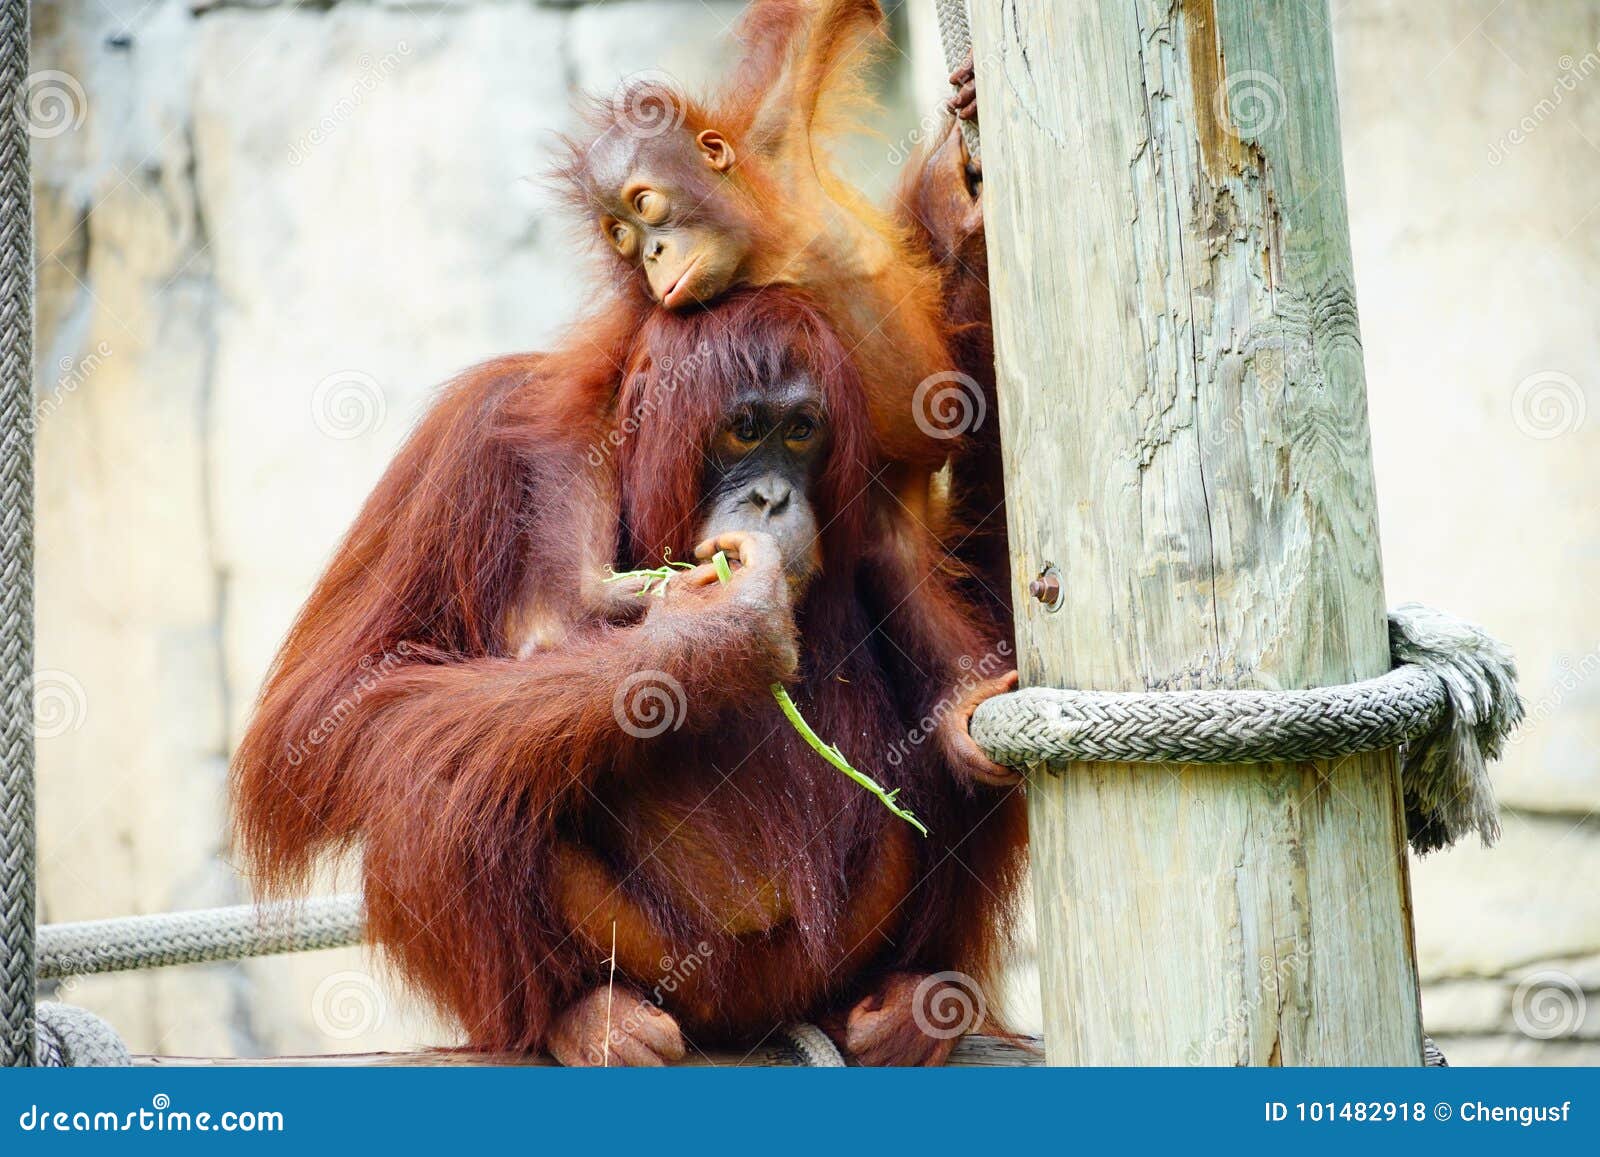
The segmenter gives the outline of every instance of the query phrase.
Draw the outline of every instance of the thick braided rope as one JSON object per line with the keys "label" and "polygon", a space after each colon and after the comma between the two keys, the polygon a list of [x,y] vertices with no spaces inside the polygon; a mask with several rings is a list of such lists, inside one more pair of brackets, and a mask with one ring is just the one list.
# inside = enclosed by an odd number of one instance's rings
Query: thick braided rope
{"label": "thick braided rope", "polygon": [[[967,7],[967,0],[936,0],[936,11],[941,41],[947,69],[951,72],[962,65],[972,46]],[[981,161],[978,124],[974,121],[964,120],[958,122],[968,153],[974,162]]]}
{"label": "thick braided rope", "polygon": [[1498,811],[1487,769],[1525,716],[1514,659],[1509,649],[1474,624],[1413,602],[1389,612],[1391,672],[1362,682],[1310,690],[1258,691],[1100,692],[1032,689],[992,698],[979,705],[969,725],[973,739],[997,761],[1013,766],[1071,761],[1233,763],[1327,759],[1403,745],[1401,776],[1409,841],[1419,853],[1446,846],[1474,830],[1487,845],[1499,835]]}
{"label": "thick braided rope", "polygon": [[1247,763],[1280,760],[1325,759],[1390,747],[1433,730],[1447,706],[1445,687],[1433,673],[1409,664],[1364,682],[1308,690],[1280,691],[1233,690],[1120,693],[1030,689],[988,700],[974,713],[971,736],[997,762],[1018,765],[1043,761]]}
{"label": "thick braided rope", "polygon": [[38,1063],[46,1067],[126,1067],[132,1064],[127,1047],[112,1027],[93,1013],[75,1006],[44,1001],[37,1006],[38,1044]]}
{"label": "thick braided rope", "polygon": [[801,1022],[784,1025],[781,1033],[788,1046],[788,1051],[794,1054],[798,1067],[845,1067],[846,1063],[839,1049],[823,1030],[814,1024]]}
{"label": "thick braided rope", "polygon": [[38,968],[40,978],[54,978],[95,973],[246,958],[279,953],[342,947],[362,942],[363,917],[360,897],[353,894],[297,902],[238,906],[44,926],[39,931]]}
{"label": "thick braided rope", "polygon": [[0,229],[0,1065],[30,1065],[33,1061],[35,875],[33,834],[32,587],[32,246],[28,132],[23,112],[28,64],[28,0],[0,0]]}

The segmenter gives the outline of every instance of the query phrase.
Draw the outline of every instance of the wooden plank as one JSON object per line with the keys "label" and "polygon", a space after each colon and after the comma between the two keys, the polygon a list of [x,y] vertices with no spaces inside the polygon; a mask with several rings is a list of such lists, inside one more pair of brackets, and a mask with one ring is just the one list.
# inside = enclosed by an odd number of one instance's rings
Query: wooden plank
{"label": "wooden plank", "polygon": [[[1386,626],[1360,342],[1354,300],[1327,9],[1324,0],[1051,4],[973,0],[986,199],[1020,663],[1024,684],[1106,689],[1308,687],[1372,676],[1387,668]],[[1419,1064],[1422,1048],[1397,769],[1392,752],[1338,762],[1244,767],[1077,765],[1032,776],[1030,813],[1048,1061],[1053,1064]],[[1067,599],[1057,614],[1025,598],[1025,584],[1049,562],[1061,568]]]}
{"label": "wooden plank", "polygon": [[[405,1052],[272,1057],[257,1059],[136,1055],[134,1065],[150,1067],[345,1067],[514,1066],[551,1067],[555,1063],[547,1057],[481,1053],[444,1049],[428,1049]],[[1004,1067],[1040,1065],[1043,1059],[1042,1041],[1026,1037],[1016,1040],[970,1035],[959,1042],[948,1063],[956,1067]],[[729,1052],[697,1055],[686,1062],[686,1067],[741,1066],[795,1067],[799,1062],[792,1050],[764,1045],[748,1054]]]}

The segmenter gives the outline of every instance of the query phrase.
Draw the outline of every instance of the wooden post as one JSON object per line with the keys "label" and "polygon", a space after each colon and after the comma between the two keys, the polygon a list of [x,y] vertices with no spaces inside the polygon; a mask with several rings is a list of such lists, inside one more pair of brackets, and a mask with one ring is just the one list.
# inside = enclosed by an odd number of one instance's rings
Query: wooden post
{"label": "wooden post", "polygon": [[[972,0],[1020,665],[1024,683],[1109,690],[1318,686],[1377,675],[1387,667],[1386,629],[1361,350],[1354,300],[1327,6],[1324,0],[1144,0],[1115,4]],[[1031,775],[1030,812],[1048,1063],[1056,1064],[1419,1064],[1422,1046],[1396,758],[1386,752],[1328,763],[1234,766],[1076,764]],[[1060,567],[1066,602],[1056,613],[1025,597],[1026,582],[1049,563]]]}

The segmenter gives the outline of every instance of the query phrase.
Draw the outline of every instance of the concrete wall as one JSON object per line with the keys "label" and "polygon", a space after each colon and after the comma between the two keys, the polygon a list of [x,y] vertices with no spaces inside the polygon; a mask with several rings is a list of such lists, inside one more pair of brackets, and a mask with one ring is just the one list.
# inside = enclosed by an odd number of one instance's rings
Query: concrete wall
{"label": "concrete wall", "polygon": [[1495,775],[1506,810],[1504,841],[1491,852],[1470,845],[1425,859],[1413,873],[1425,1020],[1455,1063],[1600,1063],[1600,779],[1600,437],[1600,6],[1584,0],[1426,4],[1366,0],[1336,5],[1341,108],[1389,596],[1430,602],[1486,624],[1516,649],[1532,718]]}
{"label": "concrete wall", "polygon": [[[612,3],[463,0],[432,4],[70,0],[35,5],[35,156],[39,222],[39,638],[41,903],[49,921],[231,902],[247,893],[224,849],[224,765],[268,658],[338,536],[438,382],[475,359],[546,342],[583,303],[587,257],[538,180],[577,89],[609,90],[627,72],[661,68],[692,83],[715,73],[736,0],[628,0]],[[1587,816],[1600,799],[1600,615],[1582,599],[1600,575],[1600,510],[1591,493],[1600,443],[1600,245],[1600,22],[1591,3],[1518,0],[1442,6],[1354,1],[1336,6],[1347,163],[1391,597],[1431,601],[1486,622],[1519,649],[1535,720],[1499,774],[1510,814],[1503,848],[1446,852],[1416,866],[1417,922],[1430,1023],[1459,1061],[1595,1059],[1600,1029],[1600,826]],[[355,951],[68,981],[66,997],[106,1013],[139,1051],[257,1054],[372,1049],[448,1038]],[[884,136],[852,151],[863,182],[883,189],[939,79],[926,23],[886,74]],[[1586,1021],[1560,1017],[1586,985]]]}

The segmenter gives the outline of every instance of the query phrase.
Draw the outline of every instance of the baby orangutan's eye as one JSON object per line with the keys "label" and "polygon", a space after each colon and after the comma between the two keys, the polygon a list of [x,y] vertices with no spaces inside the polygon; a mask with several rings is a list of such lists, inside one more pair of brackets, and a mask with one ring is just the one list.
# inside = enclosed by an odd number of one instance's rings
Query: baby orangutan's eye
{"label": "baby orangutan's eye", "polygon": [[636,236],[633,230],[621,222],[613,221],[606,226],[607,236],[613,246],[619,254],[626,258],[632,258],[637,250]]}
{"label": "baby orangutan's eye", "polygon": [[633,207],[641,219],[651,224],[658,224],[665,220],[668,213],[668,203],[666,197],[657,191],[646,189],[636,194],[633,200]]}
{"label": "baby orangutan's eye", "polygon": [[796,442],[806,442],[813,436],[815,429],[814,424],[810,419],[801,418],[794,421],[787,430],[785,437],[787,441]]}

